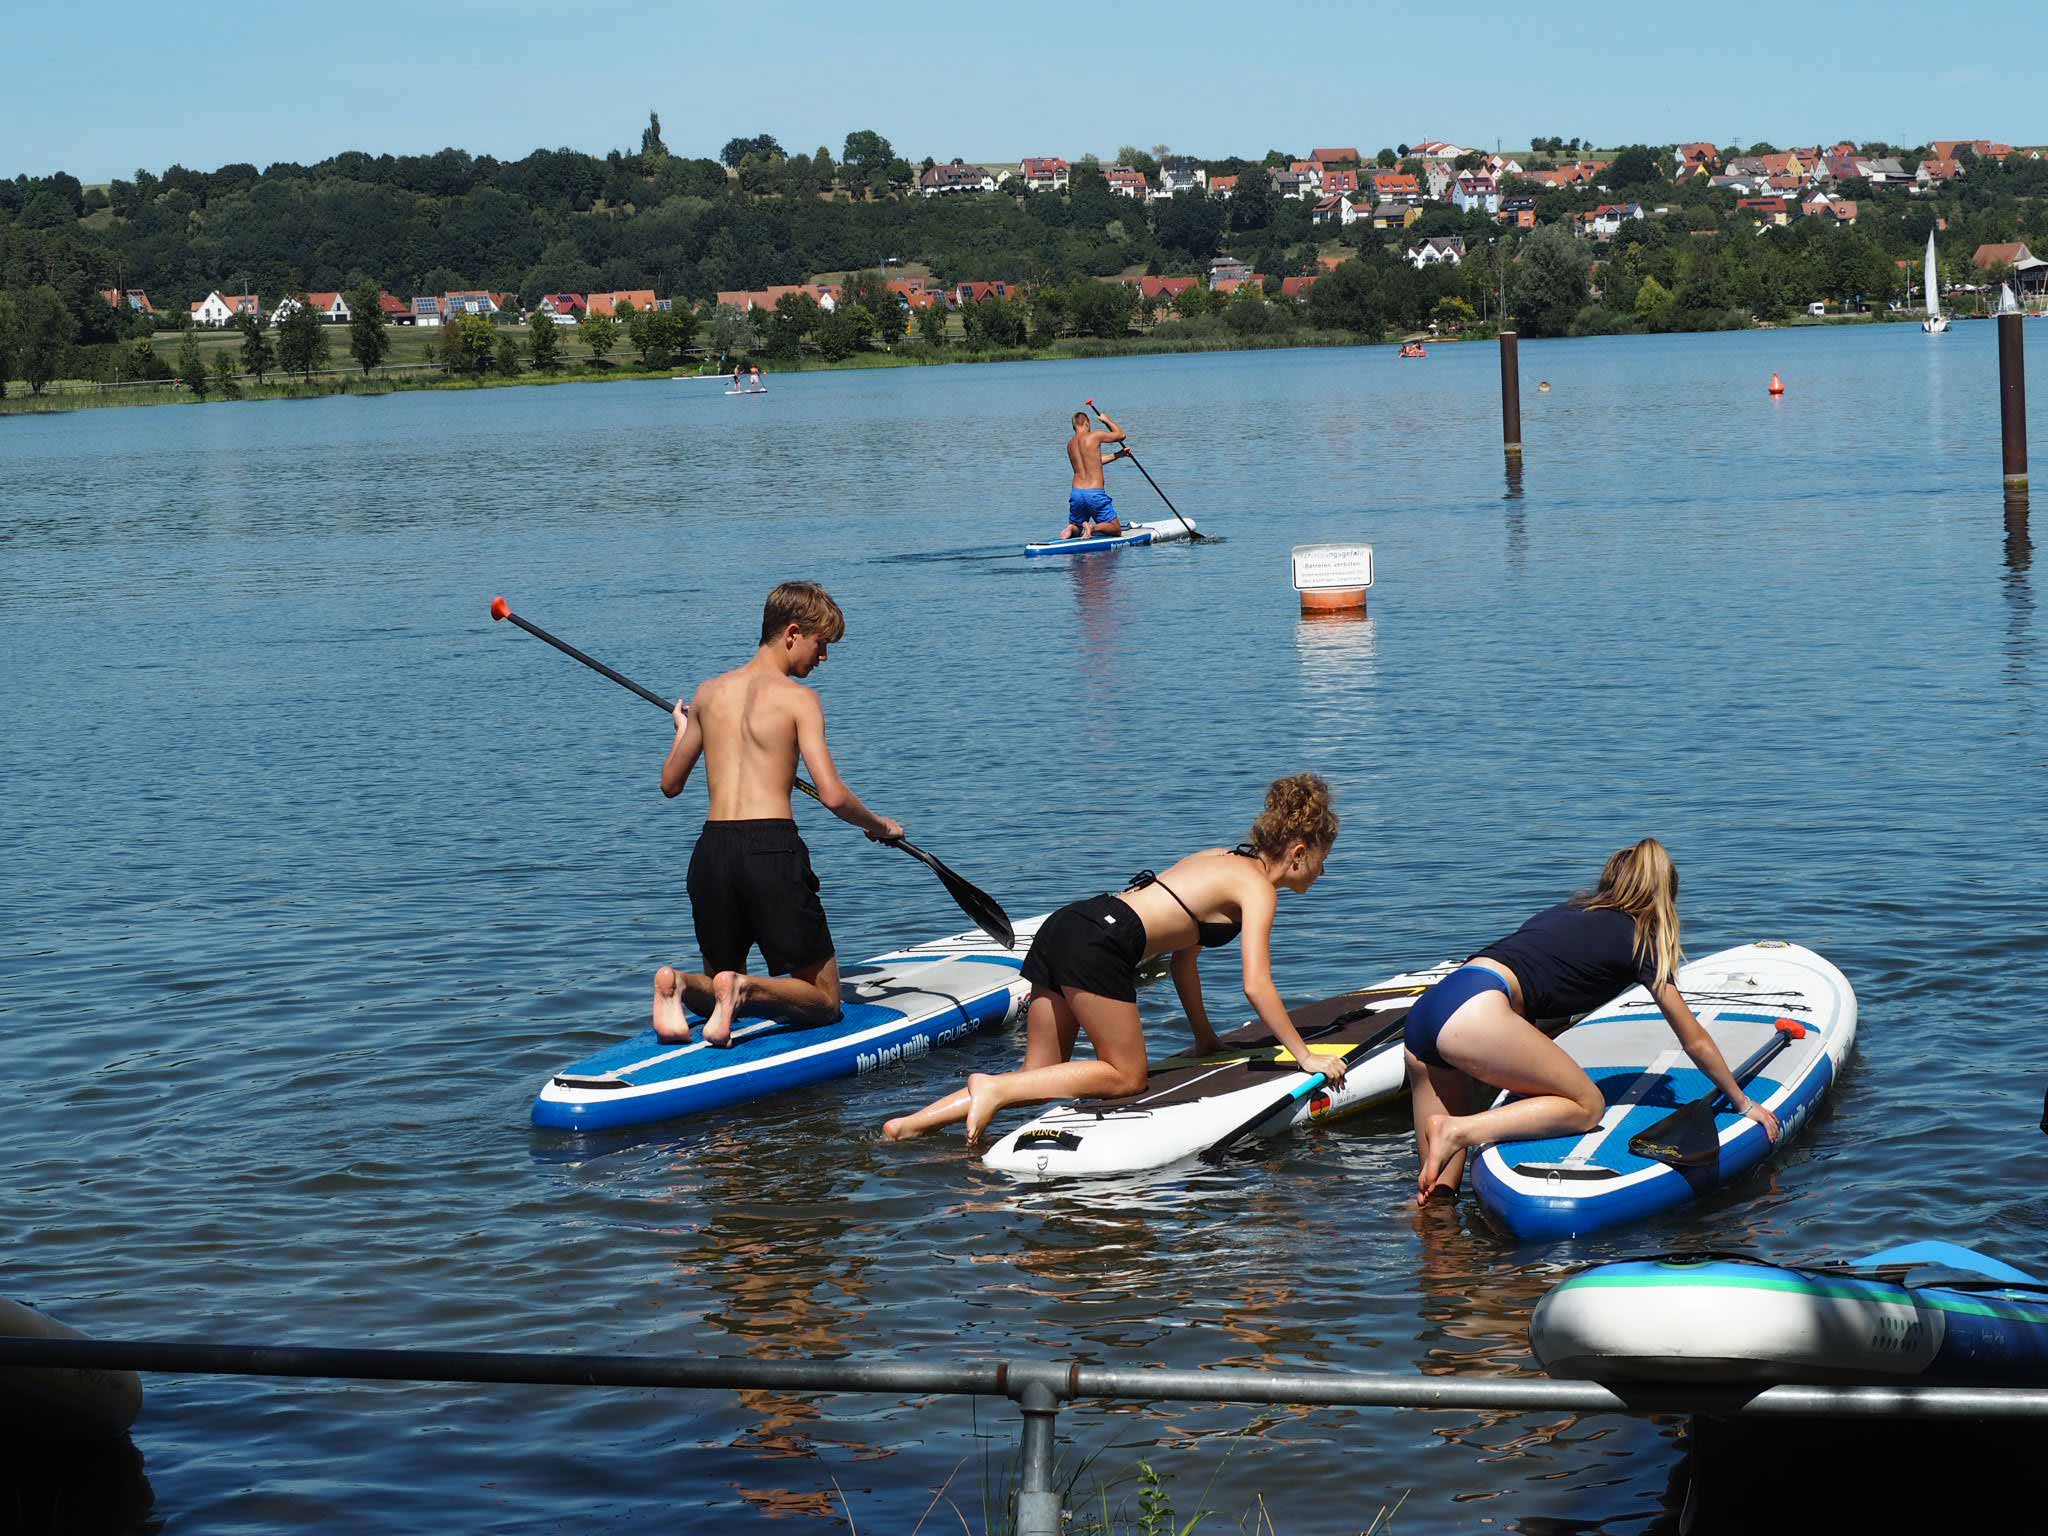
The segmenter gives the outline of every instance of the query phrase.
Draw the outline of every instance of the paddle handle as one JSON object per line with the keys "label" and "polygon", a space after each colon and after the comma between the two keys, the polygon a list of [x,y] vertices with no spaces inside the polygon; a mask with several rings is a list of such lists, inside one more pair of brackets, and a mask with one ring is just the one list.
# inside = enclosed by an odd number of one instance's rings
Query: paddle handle
{"label": "paddle handle", "polygon": [[[569,656],[672,715],[675,704],[513,612],[503,595],[492,599],[490,610],[493,621],[505,620]],[[799,776],[795,778],[795,787],[822,804],[822,797],[810,783]]]}

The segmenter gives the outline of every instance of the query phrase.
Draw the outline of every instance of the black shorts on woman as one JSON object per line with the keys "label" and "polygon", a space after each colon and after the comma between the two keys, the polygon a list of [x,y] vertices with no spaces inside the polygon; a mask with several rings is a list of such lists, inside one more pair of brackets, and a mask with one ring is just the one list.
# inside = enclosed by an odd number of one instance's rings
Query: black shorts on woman
{"label": "black shorts on woman", "polygon": [[1140,916],[1117,895],[1103,894],[1068,904],[1052,913],[1038,928],[1022,964],[1021,975],[1037,992],[1060,993],[1070,989],[1128,1003],[1136,1003],[1138,969],[1146,955],[1147,934]]}

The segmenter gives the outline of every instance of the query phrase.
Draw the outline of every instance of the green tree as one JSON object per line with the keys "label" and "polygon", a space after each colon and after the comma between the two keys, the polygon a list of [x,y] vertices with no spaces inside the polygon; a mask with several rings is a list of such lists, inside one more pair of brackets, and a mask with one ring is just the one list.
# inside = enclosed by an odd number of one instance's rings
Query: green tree
{"label": "green tree", "polygon": [[12,296],[0,291],[0,400],[5,398],[8,381],[13,377],[20,348],[20,338],[17,307]]}
{"label": "green tree", "polygon": [[620,328],[618,320],[612,316],[596,315],[586,312],[578,327],[579,334],[598,367],[606,366],[609,355],[615,348],[619,339]]}
{"label": "green tree", "polygon": [[1073,326],[1081,335],[1106,339],[1120,337],[1128,333],[1132,315],[1136,306],[1136,293],[1125,284],[1083,280],[1074,284],[1068,304]]}
{"label": "green tree", "polygon": [[1588,301],[1591,259],[1584,242],[1571,235],[1561,223],[1541,226],[1521,245],[1517,278],[1512,301],[1514,316],[1522,334],[1531,337],[1564,336],[1573,318]]}
{"label": "green tree", "polygon": [[389,351],[390,342],[381,305],[381,291],[375,284],[365,284],[346,296],[351,311],[349,348],[352,356],[365,374],[382,364]]}
{"label": "green tree", "polygon": [[225,349],[215,351],[210,364],[215,386],[226,400],[235,400],[242,397],[234,360]]}
{"label": "green tree", "polygon": [[1377,340],[1383,332],[1386,321],[1384,297],[1364,259],[1352,257],[1318,279],[1308,290],[1306,304],[1311,322],[1319,328],[1346,331],[1364,339]]}
{"label": "green tree", "polygon": [[1463,298],[1455,295],[1446,295],[1437,301],[1432,311],[1432,317],[1441,331],[1447,334],[1456,334],[1475,322],[1477,317],[1473,306]]}
{"label": "green tree", "polygon": [[639,353],[643,366],[649,368],[665,368],[671,366],[689,339],[689,332],[683,323],[685,312],[651,309],[631,317],[626,327],[632,344]]}
{"label": "green tree", "polygon": [[1608,167],[1602,178],[1605,185],[1615,191],[1652,186],[1663,181],[1655,152],[1642,145],[1631,145],[1620,151]]}
{"label": "green tree", "polygon": [[517,377],[522,371],[519,346],[510,329],[494,327],[492,365],[496,372],[505,377]]}
{"label": "green tree", "polygon": [[720,159],[727,167],[735,169],[751,154],[763,158],[783,158],[783,150],[773,135],[763,134],[750,138],[736,137],[728,141],[720,152]]}
{"label": "green tree", "polygon": [[721,365],[727,365],[736,360],[754,344],[756,333],[747,313],[733,304],[719,304],[711,311],[706,328],[706,345],[720,360]]}
{"label": "green tree", "polygon": [[663,140],[659,118],[656,112],[650,110],[648,127],[641,134],[641,158],[646,169],[651,173],[670,155]]}
{"label": "green tree", "polygon": [[1235,193],[1230,201],[1230,222],[1233,230],[1244,232],[1264,230],[1271,222],[1278,199],[1269,176],[1263,168],[1249,168],[1240,176]]}
{"label": "green tree", "polygon": [[256,317],[242,312],[235,317],[236,328],[242,332],[241,361],[243,371],[262,383],[267,374],[276,364],[275,352]]}
{"label": "green tree", "polygon": [[1154,232],[1159,244],[1170,252],[1194,262],[1201,262],[1216,254],[1221,242],[1226,205],[1210,198],[1200,191],[1182,193],[1154,206]]}
{"label": "green tree", "polygon": [[1672,294],[1653,276],[1646,276],[1637,290],[1633,306],[1635,315],[1640,319],[1651,321],[1660,317],[1673,303]]}
{"label": "green tree", "polygon": [[277,348],[279,367],[287,373],[296,373],[308,381],[313,373],[327,362],[329,350],[326,328],[302,291],[296,295],[296,305],[284,321],[277,326],[278,337]]}
{"label": "green tree", "polygon": [[887,190],[896,156],[888,140],[873,130],[859,130],[847,134],[842,150],[841,161],[847,186],[857,193],[864,187],[876,196]]}
{"label": "green tree", "polygon": [[528,352],[530,362],[535,371],[542,373],[553,373],[559,369],[561,361],[561,349],[560,328],[550,315],[537,312],[529,323]]}
{"label": "green tree", "polygon": [[1383,147],[1377,153],[1375,157],[1375,163],[1381,170],[1393,170],[1399,162],[1399,158],[1393,148]]}
{"label": "green tree", "polygon": [[208,372],[200,355],[195,334],[188,330],[183,337],[177,354],[176,375],[185,388],[197,399],[203,401],[210,383]]}
{"label": "green tree", "polygon": [[76,329],[76,322],[54,288],[45,284],[28,289],[17,301],[17,325],[19,340],[18,366],[33,395],[41,395],[48,384],[55,379]]}
{"label": "green tree", "polygon": [[814,296],[806,292],[795,292],[782,295],[764,328],[765,344],[771,355],[785,358],[797,356],[804,338],[813,336],[824,318],[822,308]]}
{"label": "green tree", "polygon": [[935,302],[917,313],[916,327],[919,340],[929,347],[940,348],[946,344],[948,337],[948,312],[943,302]]}
{"label": "green tree", "polygon": [[906,334],[908,327],[908,312],[902,299],[888,287],[887,281],[878,271],[860,270],[848,274],[844,287],[844,302],[863,308],[869,313],[875,324],[876,334],[885,346],[892,346]]}
{"label": "green tree", "polygon": [[852,354],[860,344],[859,332],[852,319],[853,306],[841,306],[821,317],[813,333],[820,355],[828,362],[840,361]]}
{"label": "green tree", "polygon": [[479,377],[492,367],[496,353],[496,329],[487,316],[476,314],[459,314],[447,319],[441,328],[440,345],[444,370],[456,377]]}

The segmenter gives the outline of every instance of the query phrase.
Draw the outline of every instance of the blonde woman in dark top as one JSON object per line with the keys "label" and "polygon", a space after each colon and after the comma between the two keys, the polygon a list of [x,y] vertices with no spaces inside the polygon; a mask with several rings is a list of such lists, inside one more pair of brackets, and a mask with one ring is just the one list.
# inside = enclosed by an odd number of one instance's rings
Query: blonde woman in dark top
{"label": "blonde woman in dark top", "polygon": [[[1608,1109],[1603,1094],[1581,1066],[1530,1021],[1572,1017],[1596,1008],[1637,982],[1645,986],[1691,1060],[1741,1113],[1763,1125],[1773,1143],[1780,1133],[1776,1117],[1738,1088],[1723,1056],[1678,990],[1676,976],[1682,960],[1675,866],[1661,843],[1651,837],[1609,857],[1597,887],[1533,917],[1512,935],[1487,946],[1416,1001],[1405,1022],[1408,1073],[1419,1157],[1418,1203],[1457,1194],[1468,1149],[1492,1143],[1590,1131]],[[1525,1096],[1496,1108],[1473,1112],[1480,1084]]]}
{"label": "blonde woman in dark top", "polygon": [[[1021,967],[1031,986],[1024,1067],[1008,1074],[973,1074],[965,1087],[883,1127],[890,1139],[906,1139],[965,1118],[967,1141],[974,1144],[1001,1107],[1056,1099],[1123,1096],[1140,1092],[1148,1081],[1148,1059],[1136,1001],[1138,970],[1146,960],[1164,953],[1200,1052],[1216,1050],[1219,1042],[1206,1013],[1197,961],[1200,951],[1242,939],[1243,992],[1257,1015],[1305,1072],[1322,1072],[1336,1085],[1345,1077],[1341,1059],[1313,1056],[1292,1023],[1271,978],[1269,946],[1279,890],[1304,892],[1318,880],[1339,829],[1328,786],[1318,775],[1302,774],[1274,781],[1247,844],[1192,853],[1158,875],[1143,871],[1121,895],[1102,894],[1061,907],[1040,925]],[[1094,1048],[1094,1058],[1072,1059],[1081,1033]]]}

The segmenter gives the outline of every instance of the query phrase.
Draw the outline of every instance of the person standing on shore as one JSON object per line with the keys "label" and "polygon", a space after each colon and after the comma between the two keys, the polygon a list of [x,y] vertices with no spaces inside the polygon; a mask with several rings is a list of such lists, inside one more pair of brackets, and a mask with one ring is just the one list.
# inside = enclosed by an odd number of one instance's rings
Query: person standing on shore
{"label": "person standing on shore", "polygon": [[[717,1047],[729,1043],[733,1020],[741,1014],[770,1014],[803,1022],[827,1023],[839,1015],[841,990],[835,951],[807,849],[797,829],[790,800],[800,758],[809,770],[822,805],[878,842],[894,842],[905,835],[900,823],[869,810],[839,777],[826,745],[823,706],[814,691],[798,682],[826,660],[828,647],[845,634],[844,613],[819,584],[795,580],[778,585],[766,600],[757,652],[746,664],[702,683],[687,704],[679,700],[673,711],[676,733],[660,773],[664,796],[680,795],[701,755],[706,763],[710,808],[688,866],[687,887],[704,972],[689,973],[664,965],[654,978],[653,1027],[663,1040],[688,1041],[692,1035],[685,1007],[706,1014],[705,1041]],[[769,976],[755,977],[745,971],[750,950],[759,945]]]}
{"label": "person standing on shore", "polygon": [[1061,538],[1121,535],[1123,528],[1105,485],[1104,464],[1127,456],[1127,450],[1116,452],[1105,462],[1101,450],[1103,444],[1122,442],[1127,434],[1107,415],[1101,417],[1102,430],[1091,430],[1088,412],[1076,411],[1072,419],[1073,432],[1066,449],[1072,471],[1068,525]]}
{"label": "person standing on shore", "polygon": [[[1119,1097],[1142,1091],[1148,1079],[1148,1058],[1136,1000],[1138,970],[1148,958],[1170,952],[1170,971],[1201,1054],[1220,1045],[1206,1012],[1197,962],[1201,950],[1229,944],[1241,936],[1244,996],[1303,1073],[1323,1073],[1334,1086],[1346,1077],[1341,1057],[1314,1055],[1296,1030],[1271,978],[1270,943],[1279,890],[1305,892],[1319,879],[1339,828],[1328,784],[1312,772],[1274,780],[1247,842],[1231,849],[1213,848],[1190,854],[1160,874],[1142,871],[1120,895],[1104,894],[1072,903],[1049,916],[1037,929],[1020,973],[1031,985],[1025,1058],[1021,1070],[1001,1075],[973,1073],[965,1087],[882,1127],[892,1141],[914,1137],[962,1119],[971,1146],[1003,1106],[1064,1098]],[[1094,1050],[1094,1059],[1072,1059],[1077,1038],[1085,1032]]]}
{"label": "person standing on shore", "polygon": [[[1682,960],[1675,866],[1659,840],[1649,837],[1608,857],[1596,888],[1537,914],[1513,934],[1487,946],[1421,996],[1405,1018],[1405,1044],[1419,1158],[1417,1204],[1457,1195],[1467,1150],[1494,1142],[1584,1133],[1599,1125],[1608,1108],[1603,1093],[1580,1064],[1530,1021],[1569,1018],[1594,1009],[1639,982],[1649,993],[1687,1055],[1738,1112],[1762,1124],[1772,1143],[1779,1137],[1779,1122],[1737,1086],[1721,1052],[1680,994],[1676,978]],[[1509,1103],[1472,1113],[1479,1083],[1522,1095]]]}

